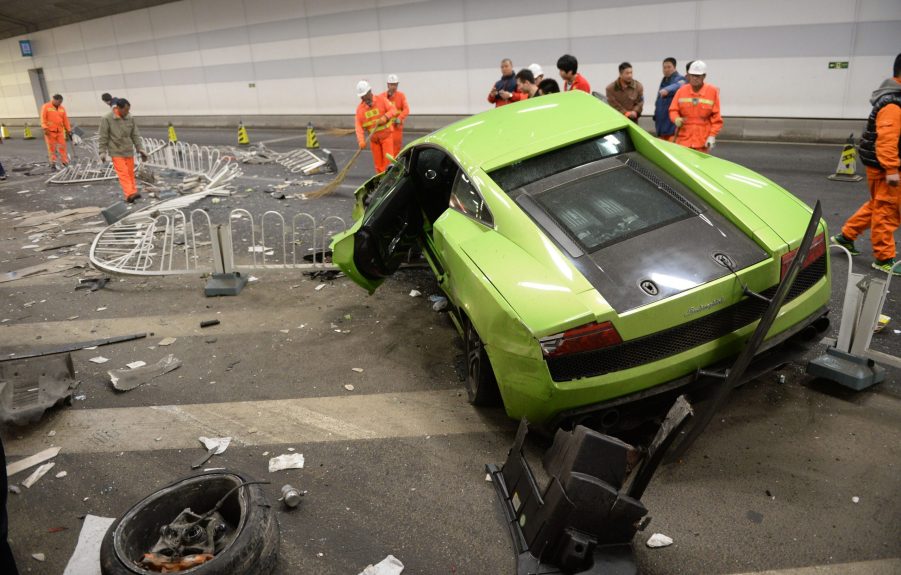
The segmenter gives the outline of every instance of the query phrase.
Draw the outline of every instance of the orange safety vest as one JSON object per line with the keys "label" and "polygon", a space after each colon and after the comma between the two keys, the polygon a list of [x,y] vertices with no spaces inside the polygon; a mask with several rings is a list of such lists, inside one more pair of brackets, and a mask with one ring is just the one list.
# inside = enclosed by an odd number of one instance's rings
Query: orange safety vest
{"label": "orange safety vest", "polygon": [[395,124],[403,124],[404,121],[410,113],[410,109],[404,93],[397,91],[390,98],[387,91],[379,95],[384,97],[394,105],[397,112],[396,120]]}
{"label": "orange safety vest", "polygon": [[[387,130],[394,132],[390,120],[396,116],[396,111],[394,106],[388,99],[381,95],[373,95],[372,106],[367,105],[365,101],[361,101],[356,110],[355,129],[358,141],[361,145],[365,142],[367,133],[373,133],[373,138],[380,139],[389,133],[381,135],[377,138],[374,134]],[[384,118],[384,122],[379,121]]]}
{"label": "orange safety vest", "polygon": [[41,127],[46,132],[50,132],[71,131],[71,127],[65,109],[61,104],[57,109],[52,102],[47,102],[42,106],[41,113]]}
{"label": "orange safety vest", "polygon": [[669,111],[670,119],[674,122],[677,117],[682,117],[683,125],[679,128],[676,143],[696,149],[704,149],[708,136],[716,136],[722,128],[723,122],[720,112],[719,89],[712,85],[705,83],[697,93],[690,84],[686,83],[679,88],[674,95]]}

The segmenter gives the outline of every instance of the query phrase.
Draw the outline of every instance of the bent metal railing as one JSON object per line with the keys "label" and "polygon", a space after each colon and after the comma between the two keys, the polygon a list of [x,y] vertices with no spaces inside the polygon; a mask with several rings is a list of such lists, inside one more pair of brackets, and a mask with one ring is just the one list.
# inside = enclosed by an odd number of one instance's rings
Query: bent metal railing
{"label": "bent metal railing", "polygon": [[[95,237],[89,252],[90,261],[97,268],[109,273],[146,276],[209,273],[214,271],[214,242],[219,242],[213,221],[205,210],[196,208],[185,214],[185,209],[210,193],[199,192],[149,206],[131,214],[105,229]],[[330,236],[347,228],[345,221],[338,216],[330,216],[318,221],[313,215],[302,212],[291,217],[289,230],[286,218],[279,212],[267,211],[257,220],[245,209],[237,208],[228,213],[228,225],[233,251],[234,269],[241,271],[264,269],[335,269],[326,256]]]}

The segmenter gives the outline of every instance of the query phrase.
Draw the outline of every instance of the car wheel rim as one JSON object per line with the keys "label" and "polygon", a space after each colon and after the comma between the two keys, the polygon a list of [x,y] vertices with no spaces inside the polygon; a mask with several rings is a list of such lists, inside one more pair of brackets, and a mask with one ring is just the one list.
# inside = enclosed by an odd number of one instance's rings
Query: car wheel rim
{"label": "car wheel rim", "polygon": [[467,344],[468,385],[471,391],[475,392],[478,384],[481,370],[482,343],[478,335],[470,324],[467,329]]}

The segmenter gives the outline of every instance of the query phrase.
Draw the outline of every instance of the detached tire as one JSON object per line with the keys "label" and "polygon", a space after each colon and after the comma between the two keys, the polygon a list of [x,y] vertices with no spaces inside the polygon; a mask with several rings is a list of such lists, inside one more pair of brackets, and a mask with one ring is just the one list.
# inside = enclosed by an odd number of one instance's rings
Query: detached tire
{"label": "detached tire", "polygon": [[495,376],[483,343],[471,322],[468,318],[464,318],[464,344],[467,370],[466,375],[466,386],[469,403],[478,406],[497,406],[501,404],[501,398]]}
{"label": "detached tire", "polygon": [[[231,489],[254,479],[242,473],[227,470],[199,474],[179,480],[149,495],[132,507],[111,525],[103,539],[100,551],[101,571],[103,575],[153,575],[159,572],[144,569],[137,563],[159,538],[160,528],[175,519],[184,508],[189,507],[196,513],[206,513]],[[210,561],[181,572],[196,575],[269,575],[277,564],[279,533],[277,518],[259,483],[238,488],[221,507],[220,512],[229,524],[233,525],[236,531],[235,538]]]}

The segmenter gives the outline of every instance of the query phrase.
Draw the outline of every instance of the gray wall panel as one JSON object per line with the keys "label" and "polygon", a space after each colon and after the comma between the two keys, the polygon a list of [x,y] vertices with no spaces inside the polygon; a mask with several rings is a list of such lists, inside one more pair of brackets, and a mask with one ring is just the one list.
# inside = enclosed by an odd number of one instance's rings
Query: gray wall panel
{"label": "gray wall panel", "polygon": [[[643,5],[679,3],[683,3],[687,0],[604,0],[602,3],[597,0],[568,0],[568,7],[570,12],[579,11],[623,7],[627,7],[635,5]],[[662,6],[660,10],[668,10],[672,8]],[[704,0],[710,2],[714,0]]]}
{"label": "gray wall panel", "polygon": [[77,78],[75,79],[67,79],[66,82],[67,90],[73,92],[89,92],[94,91],[94,80],[91,78]]}
{"label": "gray wall panel", "polygon": [[466,21],[502,18],[514,16],[522,16],[551,13],[566,11],[567,7],[559,3],[545,0],[463,0]]}
{"label": "gray wall panel", "polygon": [[87,57],[83,51],[76,52],[71,52],[58,55],[59,65],[64,68],[70,66],[84,65],[88,64]]}
{"label": "gray wall panel", "polygon": [[199,49],[199,45],[198,38],[194,35],[186,35],[182,36],[175,36],[155,41],[156,54],[163,55],[182,53],[195,51]]}
{"label": "gray wall panel", "polygon": [[248,44],[248,36],[246,27],[242,26],[220,30],[215,30],[198,33],[197,35],[201,49],[213,49],[236,46],[237,45]]}
{"label": "gray wall panel", "polygon": [[345,12],[334,14],[315,16],[307,18],[309,33],[311,37],[335,35],[379,30],[379,23],[377,13],[375,9],[362,10]]}
{"label": "gray wall panel", "polygon": [[383,72],[382,68],[381,55],[375,51],[371,53],[318,57],[313,59],[313,71],[316,76],[357,75],[374,78]]}
{"label": "gray wall panel", "polygon": [[463,22],[464,16],[463,3],[438,0],[419,2],[412,4],[379,8],[379,22],[382,29],[392,29]]}
{"label": "gray wall panel", "polygon": [[155,42],[151,40],[138,42],[119,45],[119,55],[121,59],[138,58],[156,55],[155,46]]}
{"label": "gray wall panel", "polygon": [[[503,58],[511,58],[517,70],[526,66],[532,62],[541,62],[543,66],[547,66],[569,50],[569,39],[550,39],[546,40],[513,41],[501,44],[491,44],[471,45],[467,46],[467,55],[466,68],[484,68],[488,67],[500,69],[500,63]],[[581,56],[576,56],[581,60]]]}
{"label": "gray wall panel", "polygon": [[313,76],[313,66],[310,58],[298,58],[273,61],[258,62],[254,63],[254,77],[258,80],[273,80]]}
{"label": "gray wall panel", "polygon": [[[885,47],[895,45],[901,52],[901,19],[882,22],[864,22],[857,24],[855,51],[856,55],[871,56],[885,55]],[[887,60],[887,75],[891,74],[893,60]]]}
{"label": "gray wall panel", "polygon": [[262,23],[248,26],[249,40],[252,43],[261,43],[308,38],[306,18],[294,18],[281,21]]}
{"label": "gray wall panel", "polygon": [[164,85],[172,85],[199,84],[205,81],[203,72],[203,68],[197,67],[186,67],[177,69],[161,70],[161,78]]}
{"label": "gray wall panel", "polygon": [[253,82],[253,65],[250,63],[239,63],[237,64],[231,64],[211,66],[204,66],[203,71],[206,82],[210,83],[225,82]]}
{"label": "gray wall panel", "polygon": [[849,53],[853,23],[795,26],[780,26],[710,30],[699,31],[698,57],[703,58],[708,54],[718,59],[834,56]]}
{"label": "gray wall panel", "polygon": [[460,70],[466,68],[466,48],[461,46],[411,50],[383,51],[382,61],[386,73],[393,73],[399,70],[406,72],[435,71],[448,70]]}
{"label": "gray wall panel", "polygon": [[159,71],[148,71],[150,72],[127,73],[124,74],[125,81],[127,88],[137,88],[160,87],[162,84],[162,79]]}
{"label": "gray wall panel", "polygon": [[123,76],[120,74],[116,74],[110,75],[97,76],[92,79],[96,90],[100,92],[112,92],[116,90],[122,90],[126,88]]}
{"label": "gray wall panel", "polygon": [[110,47],[96,48],[87,50],[84,52],[89,63],[98,63],[119,60],[118,49],[114,46],[108,46]]}
{"label": "gray wall panel", "polygon": [[[680,62],[687,55],[693,54],[695,33],[690,31],[679,31],[642,34],[629,34],[571,39],[571,53],[576,56],[581,64],[618,62],[625,61],[657,61],[669,56],[676,57]],[[618,74],[618,69],[611,67],[611,82]],[[666,46],[665,52],[661,52],[661,45]],[[721,54],[715,54],[718,59]]]}

